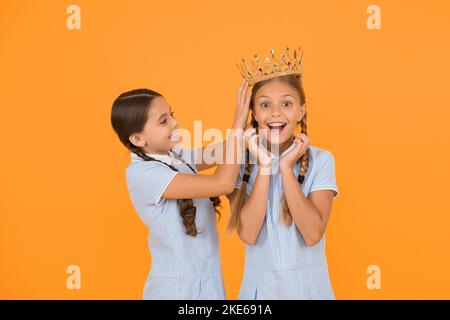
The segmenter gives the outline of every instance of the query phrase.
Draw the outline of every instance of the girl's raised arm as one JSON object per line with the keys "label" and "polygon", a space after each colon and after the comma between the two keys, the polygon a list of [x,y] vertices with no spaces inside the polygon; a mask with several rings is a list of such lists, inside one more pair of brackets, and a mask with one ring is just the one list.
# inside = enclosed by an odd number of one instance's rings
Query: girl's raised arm
{"label": "girl's raised arm", "polygon": [[[245,79],[239,88],[237,96],[237,102],[233,124],[233,129],[223,149],[225,150],[230,148],[234,149],[235,158],[231,164],[226,163],[218,165],[214,173],[209,175],[197,175],[177,173],[171,181],[163,193],[162,197],[166,199],[179,199],[200,198],[216,196],[227,194],[233,191],[234,187],[239,171],[239,163],[237,160],[239,153],[238,146],[241,144],[236,140],[240,137],[234,133],[244,129],[248,118],[251,91],[248,91],[248,83]],[[226,154],[223,159],[227,159]]]}

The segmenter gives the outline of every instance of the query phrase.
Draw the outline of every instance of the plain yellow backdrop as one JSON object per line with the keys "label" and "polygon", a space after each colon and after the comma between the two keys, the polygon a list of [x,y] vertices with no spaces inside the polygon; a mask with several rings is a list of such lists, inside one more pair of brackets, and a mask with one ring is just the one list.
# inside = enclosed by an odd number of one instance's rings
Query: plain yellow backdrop
{"label": "plain yellow backdrop", "polygon": [[[449,134],[450,6],[449,1],[282,1],[3,1],[0,10],[0,124],[1,154],[0,219],[0,299],[140,299],[151,261],[147,246],[147,230],[134,211],[126,189],[124,172],[130,156],[113,133],[110,123],[110,111],[114,97],[126,90],[144,86],[161,92],[173,107],[181,127],[193,130],[194,120],[203,120],[203,129],[218,128],[223,131],[231,126],[237,90],[241,79],[235,64],[241,57],[301,45],[304,51],[304,79],[308,109],[308,131],[312,144],[331,151],[336,159],[336,174],[340,195],[335,202],[328,227],[326,248],[331,280],[337,299],[450,298],[450,203],[448,195],[450,152]],[[229,211],[225,204],[219,227],[224,275],[228,298],[237,299],[244,264],[244,245],[235,236],[224,233]],[[381,30],[369,30],[366,26],[367,8],[371,3],[381,7]],[[81,10],[81,31],[66,28],[67,6],[77,4]],[[67,265],[79,265],[81,269],[81,290],[67,290]],[[369,290],[366,285],[368,265],[378,265],[381,269],[381,290]]]}

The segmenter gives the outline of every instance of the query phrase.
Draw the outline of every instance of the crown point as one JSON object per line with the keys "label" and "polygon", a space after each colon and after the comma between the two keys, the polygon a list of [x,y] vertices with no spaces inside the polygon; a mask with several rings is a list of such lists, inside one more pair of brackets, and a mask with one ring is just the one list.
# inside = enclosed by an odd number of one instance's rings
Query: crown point
{"label": "crown point", "polygon": [[[253,54],[252,65],[251,71],[247,66],[246,59],[242,58],[242,63],[240,66],[242,73],[249,82],[250,85],[269,78],[276,77],[280,75],[293,74],[297,75],[302,73],[302,52],[301,47],[292,49],[286,46],[286,50],[280,54],[281,58],[280,62],[274,55],[275,50],[270,48],[270,55],[262,58],[260,63],[257,52]],[[291,51],[293,51],[293,58],[291,55]]]}

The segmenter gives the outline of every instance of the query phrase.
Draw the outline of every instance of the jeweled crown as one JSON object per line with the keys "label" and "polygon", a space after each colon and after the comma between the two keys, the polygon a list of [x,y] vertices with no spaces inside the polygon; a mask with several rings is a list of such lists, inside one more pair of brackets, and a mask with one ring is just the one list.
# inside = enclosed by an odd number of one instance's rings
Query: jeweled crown
{"label": "jeweled crown", "polygon": [[302,51],[301,47],[293,51],[292,57],[290,47],[287,47],[285,52],[281,54],[281,61],[275,57],[274,49],[271,49],[270,56],[265,58],[263,62],[261,62],[257,54],[254,54],[251,67],[247,65],[247,64],[244,58],[237,66],[243,76],[248,82],[250,86],[251,86],[258,82],[280,76],[294,74],[302,74]]}

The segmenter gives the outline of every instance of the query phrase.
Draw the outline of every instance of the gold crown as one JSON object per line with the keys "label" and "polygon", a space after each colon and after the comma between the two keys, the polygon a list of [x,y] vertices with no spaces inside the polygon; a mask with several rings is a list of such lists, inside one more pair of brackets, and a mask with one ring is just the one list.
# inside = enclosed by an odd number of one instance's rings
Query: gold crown
{"label": "gold crown", "polygon": [[273,48],[270,52],[270,57],[266,57],[263,63],[261,63],[257,54],[254,54],[252,62],[252,67],[248,67],[244,58],[237,66],[243,76],[248,82],[250,86],[251,86],[258,82],[272,78],[292,74],[302,74],[302,51],[301,47],[294,51],[291,58],[290,48],[287,46],[285,53],[281,53],[281,62],[275,57]]}

